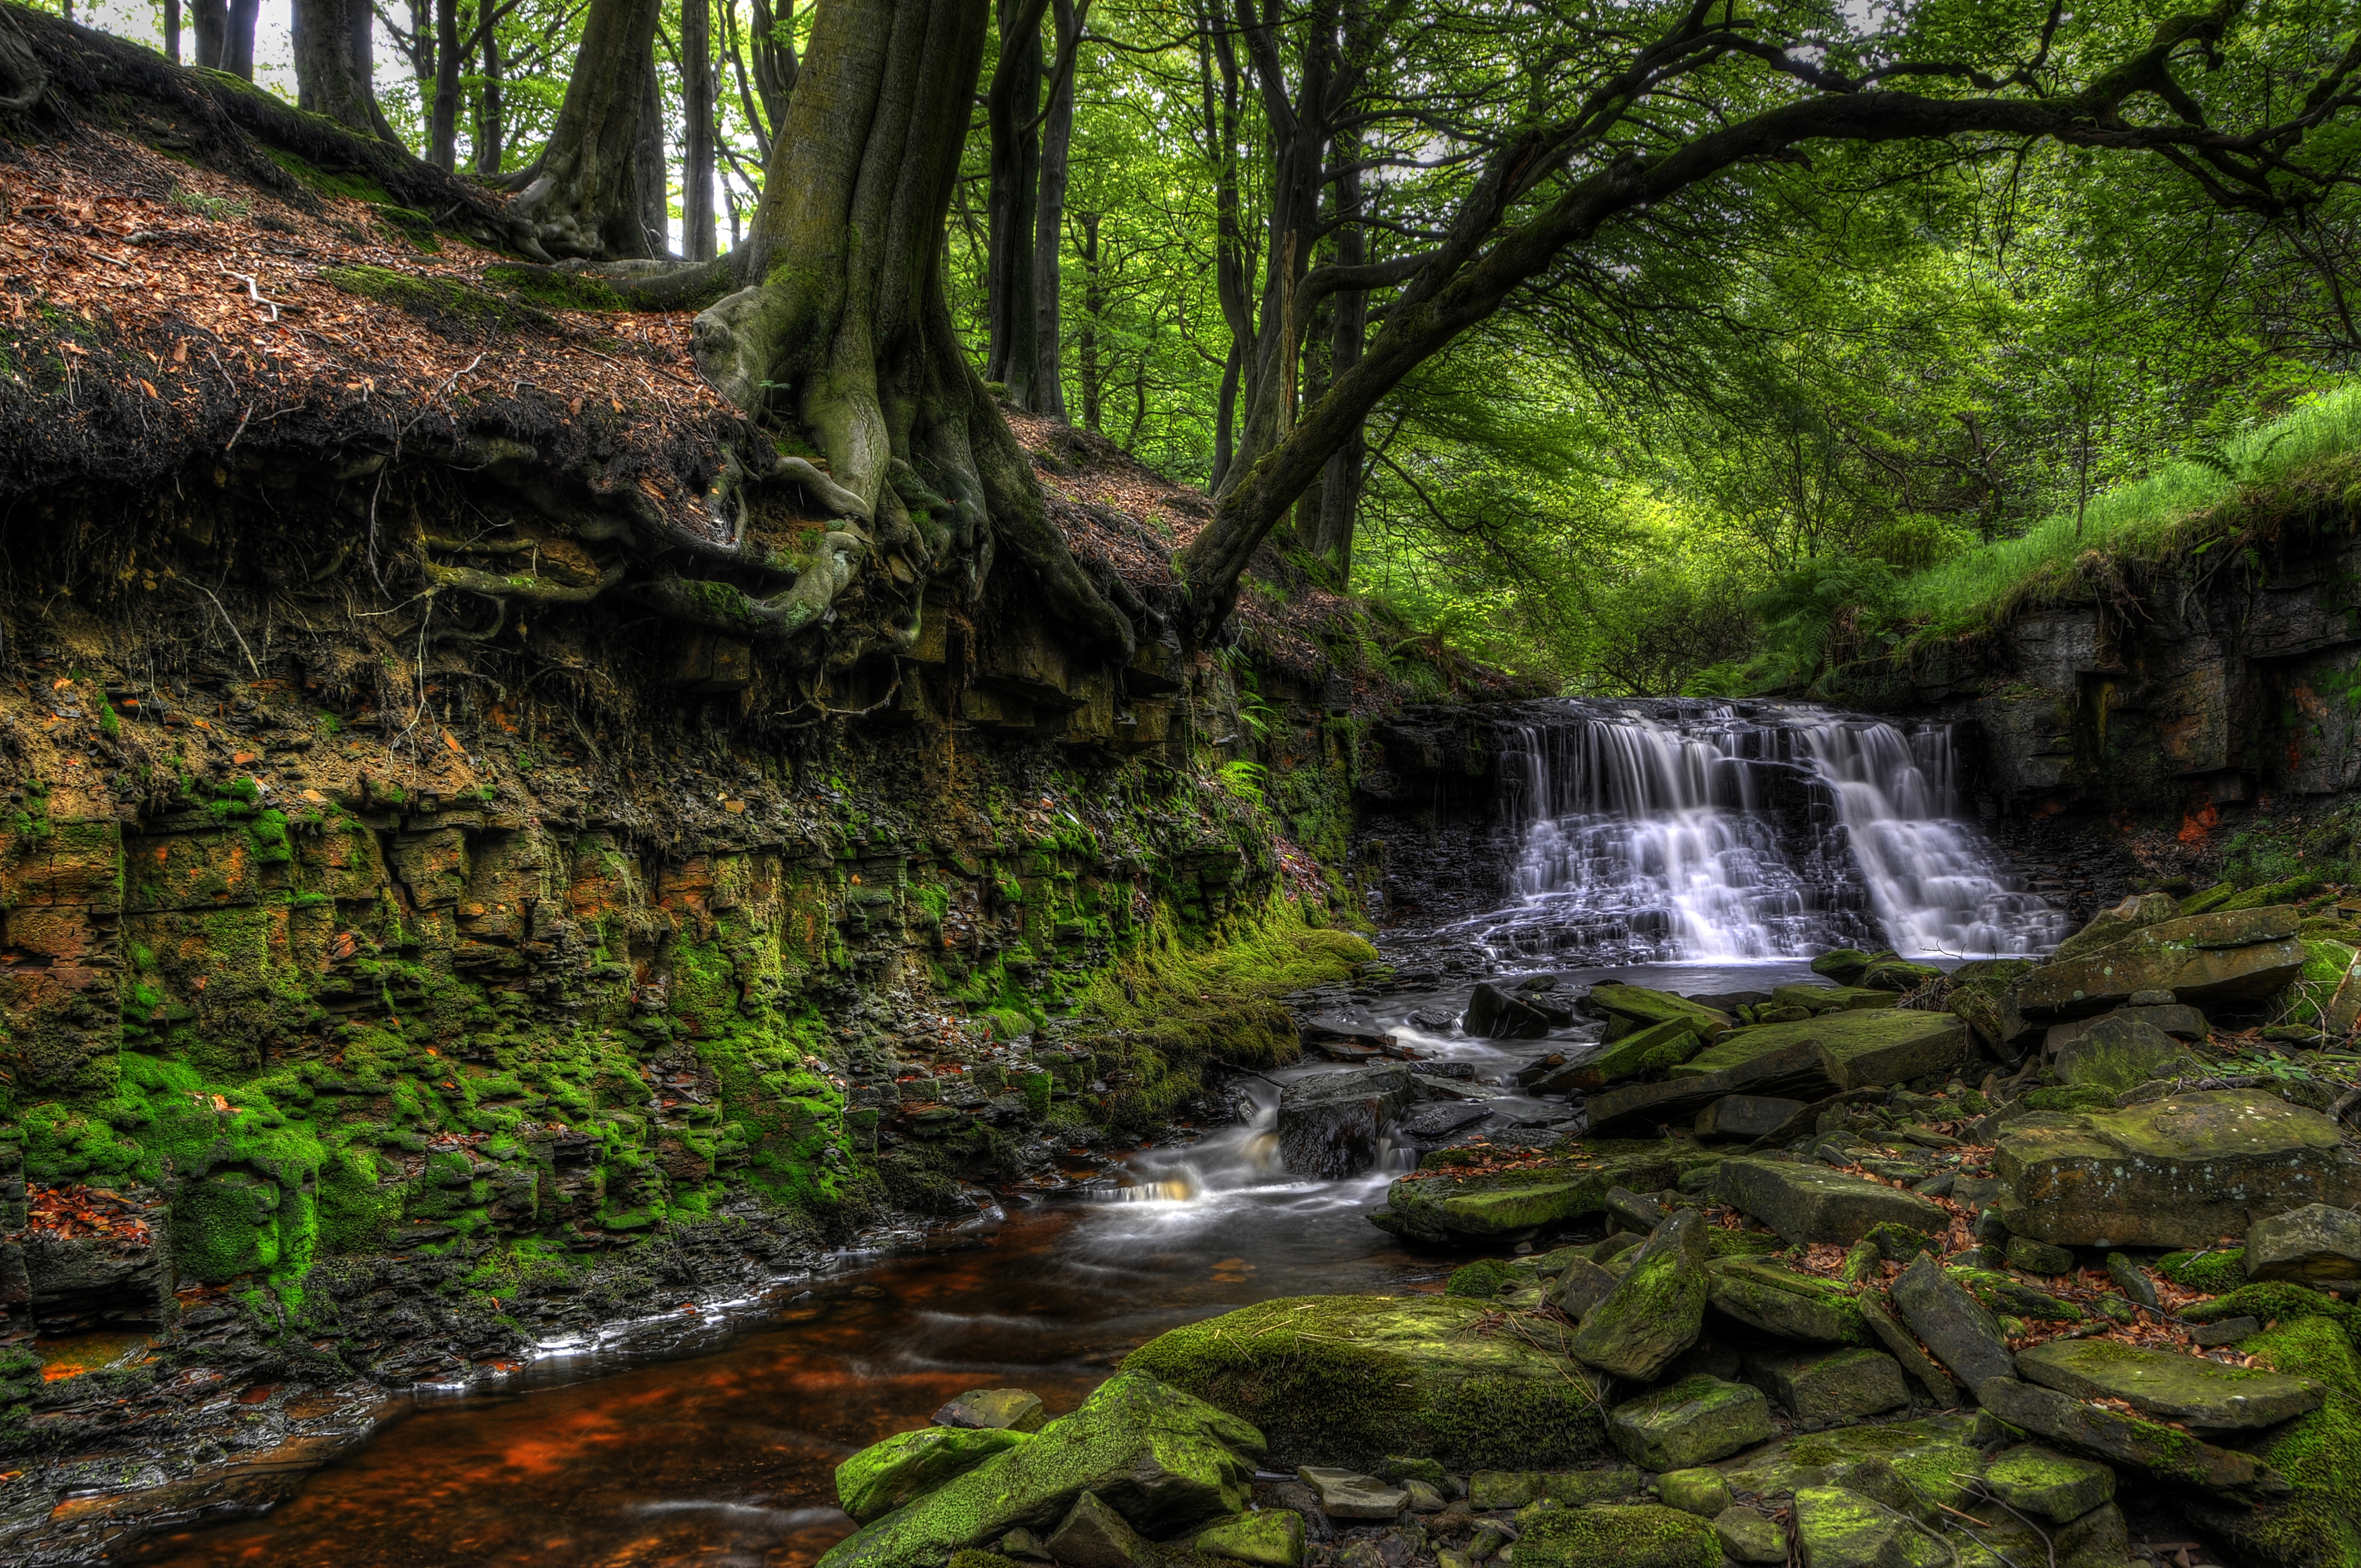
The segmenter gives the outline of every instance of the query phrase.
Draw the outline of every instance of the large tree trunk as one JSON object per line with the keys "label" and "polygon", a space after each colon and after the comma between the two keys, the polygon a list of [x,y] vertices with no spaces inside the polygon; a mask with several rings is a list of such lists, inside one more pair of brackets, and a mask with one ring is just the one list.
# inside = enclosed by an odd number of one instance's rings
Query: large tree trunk
{"label": "large tree trunk", "polygon": [[457,16],[458,0],[434,0],[435,49],[433,93],[430,118],[429,161],[446,170],[455,170],[457,164],[457,127],[463,62]]}
{"label": "large tree trunk", "polygon": [[708,0],[683,0],[681,14],[682,81],[685,117],[683,140],[682,255],[690,261],[709,261],[717,255],[713,195],[716,169],[714,118],[716,93]]}
{"label": "large tree trunk", "polygon": [[226,0],[190,0],[188,16],[192,38],[192,65],[207,69],[222,69],[223,53],[228,32],[228,11]]}
{"label": "large tree trunk", "polygon": [[190,16],[194,37],[193,65],[216,70],[251,79],[254,32],[259,0],[191,0]]}
{"label": "large tree trunk", "polygon": [[643,258],[652,254],[641,201],[642,183],[638,167],[643,104],[653,82],[653,47],[662,0],[592,0],[576,64],[548,143],[512,210],[533,225],[543,247],[555,256],[600,259]]}
{"label": "large tree trunk", "polygon": [[295,0],[292,6],[291,49],[298,85],[298,108],[324,115],[353,129],[401,146],[400,138],[380,111],[374,95],[371,35],[373,14],[368,0]]}
{"label": "large tree trunk", "polygon": [[999,550],[1014,553],[1038,578],[1053,614],[1082,641],[1126,658],[1135,642],[1131,624],[1099,595],[1049,521],[1027,456],[960,347],[942,289],[941,244],[989,16],[973,0],[829,0],[821,8],[746,244],[742,277],[763,280],[728,297],[696,319],[696,357],[712,383],[769,427],[793,434],[823,455],[829,477],[814,486],[841,519],[792,588],[761,608],[766,626],[784,634],[816,623],[857,580],[870,600],[865,623],[892,629],[888,640],[914,637],[925,585],[942,581],[972,598]]}
{"label": "large tree trunk", "polygon": [[166,0],[164,10],[164,32],[167,56],[175,65],[182,62],[182,7],[180,0]]}
{"label": "large tree trunk", "polygon": [[1099,327],[1106,304],[1101,258],[1101,214],[1088,213],[1082,215],[1083,237],[1081,255],[1084,274],[1083,321],[1077,339],[1084,427],[1094,433],[1102,429],[1103,379]]}
{"label": "large tree trunk", "polygon": [[[1240,132],[1240,80],[1232,37],[1214,0],[1209,0],[1209,10],[1199,17],[1199,54],[1203,133],[1214,190],[1216,222],[1216,296],[1229,336],[1216,410],[1214,457],[1209,488],[1218,493],[1231,466],[1235,437],[1235,416],[1254,331],[1252,303],[1246,283],[1246,259],[1240,214],[1237,148]],[[1219,67],[1218,94],[1215,86],[1215,66]]]}
{"label": "large tree trunk", "polygon": [[1068,417],[1063,395],[1060,285],[1062,237],[1081,23],[1073,0],[1052,0],[1060,69],[1054,82],[1041,135],[1040,170],[1033,254],[1034,334],[1035,337],[1033,396],[1020,405],[1064,423]]}
{"label": "large tree trunk", "polygon": [[[1313,493],[1319,497],[1316,515],[1306,543],[1311,552],[1328,565],[1340,590],[1348,583],[1355,528],[1367,458],[1365,426],[1356,424],[1345,444],[1330,457]],[[1359,360],[1367,335],[1367,307],[1366,292],[1347,290],[1334,298],[1328,353],[1329,378],[1345,376]],[[1358,172],[1345,172],[1335,183],[1334,195],[1340,225],[1335,235],[1335,265],[1345,268],[1362,267],[1367,259],[1366,234],[1357,220],[1361,212],[1361,183]],[[1334,146],[1334,161],[1348,164],[1358,153],[1358,143],[1348,136],[1339,136]]]}
{"label": "large tree trunk", "polygon": [[1038,33],[1048,0],[998,0],[999,56],[985,103],[989,137],[986,262],[987,379],[1006,384],[1012,401],[1029,409],[1034,378],[1035,321],[1033,251],[1039,173],[1039,129],[1037,120],[1042,75]]}
{"label": "large tree trunk", "polygon": [[634,175],[638,212],[647,256],[660,258],[671,256],[665,128],[661,91],[652,64],[643,80],[634,155]]}
{"label": "large tree trunk", "polygon": [[500,175],[504,159],[505,135],[501,52],[497,29],[488,19],[482,27],[483,80],[476,107],[474,157],[477,172],[485,175]]}

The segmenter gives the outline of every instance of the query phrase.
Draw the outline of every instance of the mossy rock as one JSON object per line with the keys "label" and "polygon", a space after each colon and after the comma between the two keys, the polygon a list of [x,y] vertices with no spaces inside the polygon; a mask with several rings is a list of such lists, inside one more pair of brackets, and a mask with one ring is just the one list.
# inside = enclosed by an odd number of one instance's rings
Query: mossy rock
{"label": "mossy rock", "polygon": [[1546,1509],[1523,1521],[1514,1554],[1520,1568],[1595,1568],[1603,1563],[1620,1568],[1719,1568],[1721,1550],[1709,1522],[1695,1514],[1661,1505],[1645,1504]]}
{"label": "mossy rock", "polygon": [[1388,1208],[1368,1217],[1381,1228],[1411,1239],[1439,1243],[1510,1236],[1605,1212],[1607,1191],[1620,1186],[1637,1191],[1658,1191],[1677,1182],[1682,1166],[1677,1152],[1659,1143],[1642,1153],[1599,1158],[1538,1161],[1521,1170],[1462,1177],[1446,1171],[1395,1180],[1389,1189]]}
{"label": "mossy rock", "polygon": [[2216,1295],[2235,1290],[2246,1283],[2243,1246],[2202,1252],[2173,1252],[2157,1260],[2155,1270],[2180,1287]]}
{"label": "mossy rock", "polygon": [[1254,1423],[1270,1441],[1274,1460],[1372,1467],[1396,1457],[1434,1458],[1455,1475],[1480,1469],[1573,1468],[1604,1453],[1603,1414],[1594,1376],[1565,1354],[1537,1348],[1564,1341],[1565,1325],[1543,1317],[1502,1323],[1486,1305],[1445,1297],[1346,1297],[1281,1299],[1170,1331],[1132,1353],[1123,1363]]}
{"label": "mossy rock", "polygon": [[1454,1271],[1446,1284],[1445,1294],[1450,1297],[1472,1299],[1489,1299],[1519,1278],[1519,1271],[1505,1262],[1489,1258],[1477,1260]]}
{"label": "mossy rock", "polygon": [[2361,1561],[2361,1359],[2345,1332],[2328,1316],[2282,1321],[2240,1343],[2240,1348],[2282,1368],[2298,1369],[2326,1386],[2326,1397],[2321,1408],[2278,1429],[2257,1456],[2290,1484],[2292,1495],[2255,1507],[2224,1503],[2191,1490],[2180,1499],[2192,1517],[2246,1560],[2293,1568],[2348,1568]]}
{"label": "mossy rock", "polygon": [[857,1522],[866,1524],[928,1493],[999,1453],[1029,1440],[1027,1434],[1003,1430],[932,1427],[895,1434],[851,1455],[837,1467],[834,1479],[840,1506]]}

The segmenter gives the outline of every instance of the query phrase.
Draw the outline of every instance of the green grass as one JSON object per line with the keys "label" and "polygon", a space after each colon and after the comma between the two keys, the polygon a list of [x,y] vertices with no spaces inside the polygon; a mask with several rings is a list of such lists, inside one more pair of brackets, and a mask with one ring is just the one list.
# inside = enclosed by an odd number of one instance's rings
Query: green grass
{"label": "green grass", "polygon": [[1896,608],[1903,619],[1924,623],[1919,637],[1949,637],[1997,625],[2016,610],[2059,600],[2114,562],[2159,560],[2213,548],[2256,521],[2278,514],[2306,492],[2361,477],[2361,382],[2326,392],[2270,424],[2229,442],[2216,454],[2231,474],[2196,458],[2180,460],[2089,501],[2079,532],[2071,510],[2051,516],[2020,537],[1977,548],[1906,578]]}

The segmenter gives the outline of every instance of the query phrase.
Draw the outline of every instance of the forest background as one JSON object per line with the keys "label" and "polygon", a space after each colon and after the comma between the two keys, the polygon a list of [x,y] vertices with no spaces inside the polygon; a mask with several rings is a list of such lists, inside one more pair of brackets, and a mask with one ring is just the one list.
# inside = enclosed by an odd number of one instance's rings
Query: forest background
{"label": "forest background", "polygon": [[[1747,166],[1705,199],[1649,211],[1558,267],[1394,389],[1280,535],[1288,577],[1248,591],[1348,587],[1382,603],[1406,671],[1446,685],[1452,647],[1573,692],[1643,695],[1805,689],[1843,663],[1982,626],[2033,593],[2103,568],[2109,553],[2193,547],[2192,525],[2244,488],[2344,465],[2361,445],[2354,181],[2274,213],[2222,203],[2169,162],[2001,138],[1849,147]],[[981,369],[1016,406],[1100,433],[1176,480],[1217,486],[1248,413],[1259,338],[1280,302],[1268,283],[1287,148],[1328,73],[1314,264],[1376,268],[1432,245],[1435,196],[1476,155],[1464,127],[1501,113],[1512,87],[1496,63],[1534,19],[1520,4],[1347,6],[1336,57],[1315,61],[1282,0],[1000,0],[950,220],[946,262],[953,315]],[[420,157],[491,180],[530,168],[558,115],[589,11],[587,0],[379,0],[365,24],[384,126]],[[664,210],[648,209],[653,249],[699,259],[730,249],[745,231],[812,16],[806,0],[664,0],[655,45]],[[2294,81],[2353,40],[2347,13],[2295,0],[2242,31],[2228,70]],[[41,4],[189,60],[225,0]],[[1367,295],[1324,298],[1285,378],[1289,406],[1312,395],[1368,331]],[[288,0],[226,0],[230,24],[255,40],[232,69],[293,100]],[[2145,13],[2138,4],[2085,7],[2083,22],[2119,27]],[[2334,168],[2361,153],[2347,137],[2312,148]],[[1249,59],[1255,21],[1278,52]]]}

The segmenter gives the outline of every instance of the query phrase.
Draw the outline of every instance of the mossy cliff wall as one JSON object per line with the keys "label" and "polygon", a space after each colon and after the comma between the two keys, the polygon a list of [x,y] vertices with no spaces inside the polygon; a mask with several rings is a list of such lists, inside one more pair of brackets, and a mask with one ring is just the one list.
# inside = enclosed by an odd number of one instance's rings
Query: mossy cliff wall
{"label": "mossy cliff wall", "polygon": [[[305,1346],[383,1379],[450,1373],[541,1334],[716,1278],[755,1277],[793,1250],[898,1214],[963,1209],[960,1180],[993,1180],[1068,1146],[1153,1128],[1202,1093],[1209,1062],[1268,1066],[1299,1048],[1275,992],[1349,974],[1376,955],[1344,929],[1356,892],[1290,836],[1343,844],[1354,729],[1235,658],[1174,663],[1150,742],[1012,721],[1049,690],[1110,685],[1102,671],[1041,673],[1050,643],[1013,619],[996,644],[1037,683],[981,679],[949,696],[917,653],[898,673],[913,700],[781,739],[745,720],[739,693],[664,686],[642,709],[673,708],[623,762],[556,707],[492,694],[402,715],[318,680],[298,658],[252,670],[233,653],[155,678],[103,616],[66,617],[0,696],[10,787],[0,826],[0,1301],[7,1334],[119,1326]],[[1218,772],[1246,686],[1267,772]]]}

